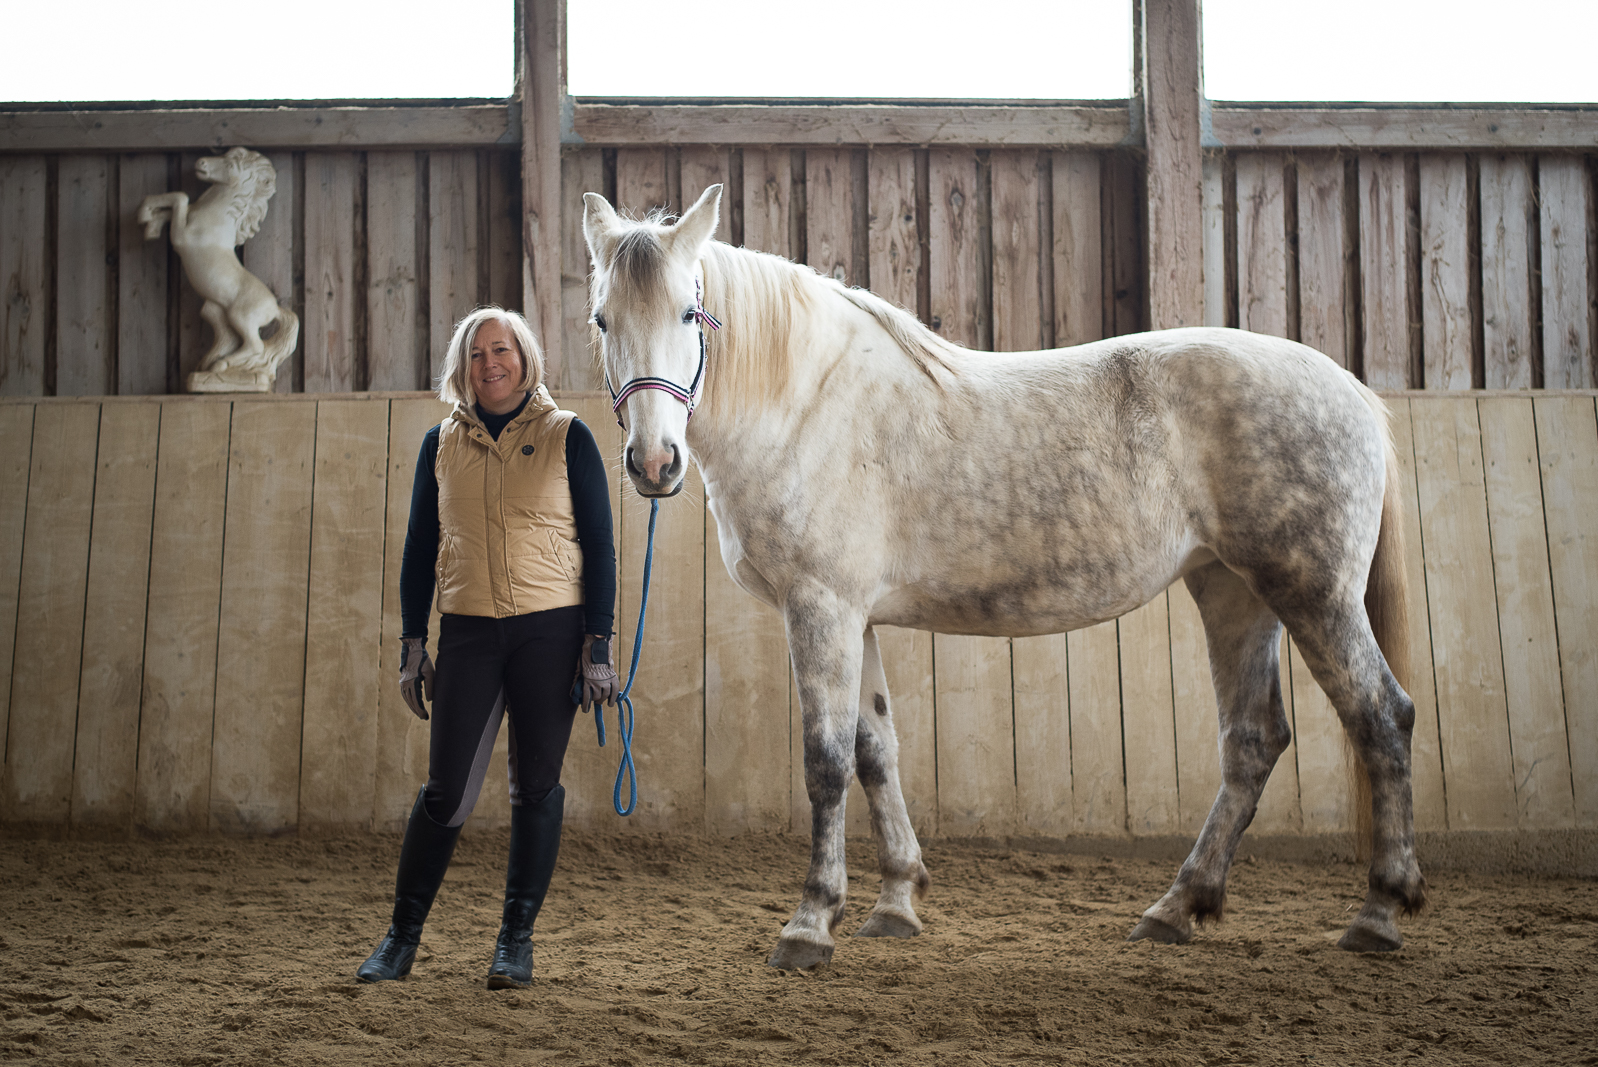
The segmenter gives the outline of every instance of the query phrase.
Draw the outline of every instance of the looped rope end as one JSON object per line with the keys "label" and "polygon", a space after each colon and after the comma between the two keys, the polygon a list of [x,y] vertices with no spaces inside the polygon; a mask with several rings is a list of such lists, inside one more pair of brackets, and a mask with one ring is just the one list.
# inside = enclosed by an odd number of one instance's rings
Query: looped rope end
{"label": "looped rope end", "polygon": [[[652,564],[653,545],[660,500],[652,499],[638,619],[627,683],[615,700],[622,751],[613,793],[613,807],[619,816],[628,816],[636,809],[638,790],[637,773],[631,750],[635,721],[635,715],[630,693],[636,678],[644,631]],[[601,707],[595,704],[596,727],[600,746],[605,746],[606,736]],[[621,798],[624,779],[628,784],[629,798],[624,807]]]}

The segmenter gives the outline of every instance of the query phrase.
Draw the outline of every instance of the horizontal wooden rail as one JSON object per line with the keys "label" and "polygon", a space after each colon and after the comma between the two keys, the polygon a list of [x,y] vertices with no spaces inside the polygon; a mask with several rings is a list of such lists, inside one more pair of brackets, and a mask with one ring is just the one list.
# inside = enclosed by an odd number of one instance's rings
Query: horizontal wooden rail
{"label": "horizontal wooden rail", "polygon": [[1293,106],[1214,104],[1211,111],[1211,129],[1216,142],[1233,148],[1485,149],[1498,148],[1591,149],[1598,141],[1598,108],[1541,108],[1535,105],[1466,108],[1394,106]]}

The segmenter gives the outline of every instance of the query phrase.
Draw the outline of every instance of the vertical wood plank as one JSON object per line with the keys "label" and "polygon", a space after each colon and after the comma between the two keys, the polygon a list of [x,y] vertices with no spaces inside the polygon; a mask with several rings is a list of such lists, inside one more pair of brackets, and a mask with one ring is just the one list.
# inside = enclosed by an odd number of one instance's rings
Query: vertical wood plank
{"label": "vertical wood plank", "polygon": [[929,153],[929,235],[930,245],[931,327],[947,339],[970,347],[977,347],[984,332],[980,291],[980,267],[978,197],[979,168],[974,150],[962,148],[937,148]]}
{"label": "vertical wood plank", "polygon": [[1143,173],[1138,161],[1127,151],[1113,151],[1105,155],[1103,174],[1105,215],[1104,244],[1104,328],[1106,336],[1116,336],[1146,329],[1144,242],[1142,225],[1145,203]]}
{"label": "vertical wood plank", "polygon": [[165,154],[124,154],[119,162],[117,346],[117,394],[124,395],[165,394],[167,386],[168,323],[167,318],[168,296],[167,254],[166,241],[146,241],[135,216],[145,196],[166,191],[168,164]]}
{"label": "vertical wood plank", "polygon": [[[533,0],[520,8],[518,51],[522,76],[522,143],[519,161],[522,189],[518,229],[521,234],[523,293],[520,304],[546,354],[559,345],[562,298],[562,219],[569,209],[562,201],[561,134],[563,106],[570,100],[566,93],[566,4],[560,0]],[[551,380],[564,380],[564,371],[557,366]]]}
{"label": "vertical wood plank", "polygon": [[684,210],[695,202],[705,189],[714,184],[723,184],[723,197],[720,205],[717,230],[713,234],[714,239],[725,242],[730,241],[731,204],[726,194],[726,184],[728,180],[728,153],[726,149],[706,146],[689,146],[682,149],[679,157],[681,197]]}
{"label": "vertical wood plank", "polygon": [[[937,816],[937,757],[935,737],[933,634],[926,632],[880,625],[877,630],[898,742],[901,787],[912,826],[921,837],[938,833]],[[802,752],[796,749],[793,756],[794,763],[802,763]]]}
{"label": "vertical wood plank", "polygon": [[[1296,834],[1303,830],[1303,822],[1298,771],[1298,741],[1296,727],[1288,746],[1279,757],[1262,793],[1251,829],[1259,833]],[[1294,713],[1289,641],[1284,630],[1279,645],[1279,682],[1286,716],[1290,727],[1294,727]]]}
{"label": "vertical wood plank", "polygon": [[1351,827],[1352,801],[1348,786],[1348,762],[1343,740],[1343,730],[1335,709],[1315,680],[1295,643],[1290,640],[1287,650],[1296,751],[1296,765],[1299,782],[1299,801],[1303,830],[1307,833],[1333,833]]}
{"label": "vertical wood plank", "polygon": [[1286,281],[1287,259],[1284,173],[1285,159],[1279,153],[1241,153],[1236,160],[1237,242],[1240,328],[1285,338],[1288,334]]}
{"label": "vertical wood plank", "polygon": [[906,148],[877,148],[870,151],[868,162],[868,266],[872,292],[915,313],[921,265],[916,213],[915,162],[913,150]]}
{"label": "vertical wood plank", "polygon": [[208,400],[162,404],[151,547],[135,816],[138,826],[158,831],[204,831],[209,801],[220,593],[231,403]]}
{"label": "vertical wood plank", "polygon": [[357,300],[354,247],[357,168],[355,153],[311,152],[306,155],[305,236],[305,267],[304,380],[306,392],[348,392],[365,386],[360,354],[355,351],[355,304]]}
{"label": "vertical wood plank", "polygon": [[317,404],[307,401],[277,402],[239,402],[234,405],[228,463],[224,562],[221,585],[209,821],[212,830],[273,832],[297,825],[306,633],[307,573]]}
{"label": "vertical wood plank", "polygon": [[[615,815],[611,803],[620,754],[616,709],[608,707],[604,712],[607,730],[607,744],[599,748],[593,715],[579,715],[573,731],[563,773],[566,795],[566,817],[569,823],[591,829],[611,830],[626,822]],[[618,542],[617,565],[619,578],[632,566],[642,566],[642,557],[630,557],[622,550],[619,536],[623,517],[620,505],[624,475],[619,474],[623,435],[610,411],[608,398],[567,396],[558,400],[561,406],[575,412],[593,434],[611,472],[609,479],[612,513]],[[624,611],[618,597],[616,608],[616,633],[634,633],[637,622],[637,604]],[[619,637],[613,648],[620,672],[631,662],[622,656]],[[779,715],[780,724],[772,727],[786,743],[786,718]],[[648,674],[640,674],[640,693],[647,682]],[[640,719],[640,742],[646,732]],[[653,622],[658,627],[661,616],[656,614]],[[652,644],[653,636],[646,636],[646,643]],[[647,786],[640,784],[641,798]]]}
{"label": "vertical wood plank", "polygon": [[1406,267],[1408,242],[1404,159],[1391,153],[1363,153],[1358,160],[1360,188],[1360,272],[1362,287],[1364,380],[1375,389],[1401,389],[1409,387],[1409,317]]}
{"label": "vertical wood plank", "polygon": [[299,828],[333,825],[367,828],[373,824],[377,758],[378,689],[383,679],[382,664],[398,657],[386,655],[382,635],[382,597],[388,421],[388,403],[366,401],[323,401],[317,405],[304,678],[304,711],[300,759]]}
{"label": "vertical wood plank", "polygon": [[1121,711],[1122,706],[1117,624],[1113,620],[1067,634],[1073,816],[1075,832],[1124,834],[1127,830],[1127,804]]}
{"label": "vertical wood plank", "polygon": [[1481,281],[1486,389],[1530,389],[1533,385],[1532,359],[1534,322],[1531,280],[1531,238],[1537,224],[1530,162],[1527,156],[1488,153],[1479,160],[1479,176],[1481,228]]}
{"label": "vertical wood plank", "polygon": [[1118,619],[1120,650],[1123,727],[1127,749],[1127,799],[1128,829],[1134,834],[1175,833],[1178,823],[1176,744],[1172,686],[1169,613],[1164,591],[1148,603]]}
{"label": "vertical wood plank", "polygon": [[[478,165],[487,169],[488,208],[487,213],[488,274],[487,285],[488,301],[500,307],[525,313],[522,272],[522,194],[519,153],[490,148],[483,151]],[[534,336],[547,348],[557,343],[560,333],[553,319],[548,327]],[[551,253],[558,253],[558,231],[550,245]],[[537,321],[537,315],[526,313],[529,323]],[[551,271],[550,281],[555,281],[559,273]]]}
{"label": "vertical wood plank", "polygon": [[995,150],[990,157],[992,216],[994,350],[1001,351],[1034,351],[1046,347],[1041,286],[1038,152],[1027,150]]}
{"label": "vertical wood plank", "polygon": [[1573,787],[1559,668],[1559,654],[1534,416],[1531,399],[1487,398],[1479,402],[1495,587],[1503,657],[1505,691],[1514,768],[1514,787],[1520,827],[1541,829],[1574,826]]}
{"label": "vertical wood plank", "polygon": [[[275,189],[259,231],[244,246],[240,254],[244,267],[269,287],[280,305],[292,308],[295,297],[294,287],[295,225],[295,170],[294,153],[287,151],[265,153],[275,172]],[[292,392],[294,388],[294,358],[291,352],[278,367],[274,392]],[[304,345],[305,328],[302,320],[300,348]],[[303,309],[296,313],[304,320]]]}
{"label": "vertical wood plank", "polygon": [[415,152],[372,152],[367,155],[366,227],[368,264],[367,317],[369,389],[405,391],[429,387],[428,328],[422,315],[417,242],[418,170]]}
{"label": "vertical wood plank", "polygon": [[1469,389],[1472,384],[1472,348],[1467,227],[1467,168],[1463,153],[1422,154],[1419,163],[1421,233],[1421,276],[1425,382],[1427,389]]}
{"label": "vertical wood plank", "polygon": [[1167,594],[1171,636],[1172,679],[1175,725],[1176,778],[1178,801],[1177,833],[1197,834],[1221,786],[1218,737],[1218,709],[1209,664],[1206,639],[1199,610],[1184,581],[1171,584]]}
{"label": "vertical wood plank", "polygon": [[[18,619],[18,598],[26,513],[25,507],[10,506],[0,509],[0,729],[6,728],[9,716],[13,660]],[[25,502],[28,490],[35,406],[30,404],[0,405],[0,499]]]}
{"label": "vertical wood plank", "polygon": [[1052,225],[1054,293],[1054,343],[1061,347],[1085,343],[1103,337],[1103,302],[1104,292],[1101,181],[1102,162],[1096,154],[1084,152],[1055,152],[1052,161]]}
{"label": "vertical wood plank", "polygon": [[743,155],[744,247],[792,258],[790,219],[792,188],[792,152],[785,147],[757,148],[745,148]]}
{"label": "vertical wood plank", "polygon": [[1480,428],[1474,399],[1413,401],[1412,412],[1438,703],[1440,733],[1450,829],[1509,829],[1516,823],[1514,783],[1496,602],[1490,580],[1492,565]]}
{"label": "vertical wood plank", "polygon": [[1225,197],[1226,179],[1225,156],[1218,151],[1205,155],[1202,172],[1204,291],[1204,326],[1227,326],[1228,306],[1226,268],[1226,206]]}
{"label": "vertical wood plank", "polygon": [[428,266],[430,333],[428,347],[430,361],[429,376],[435,380],[441,371],[448,344],[456,323],[475,307],[478,301],[478,222],[476,153],[467,151],[435,151],[429,153],[429,198]]}
{"label": "vertical wood plank", "polygon": [[1595,386],[1590,333],[1587,234],[1590,188],[1584,160],[1578,156],[1542,156],[1539,160],[1539,197],[1541,232],[1541,260],[1544,386],[1548,388],[1591,388]]}
{"label": "vertical wood plank", "polygon": [[635,218],[643,218],[653,210],[670,211],[673,207],[669,191],[668,162],[666,150],[657,148],[624,148],[616,151],[617,208]]}
{"label": "vertical wood plank", "polygon": [[[401,697],[398,684],[402,630],[399,583],[413,484],[421,443],[427,431],[448,416],[449,406],[434,399],[396,399],[390,403],[387,438],[386,509],[384,518],[381,645],[377,671],[377,720],[373,796],[374,826],[391,832],[404,826],[419,788],[426,780],[429,751],[429,724],[415,717]],[[435,601],[430,616],[428,640],[429,654],[437,654],[439,617]]]}
{"label": "vertical wood plank", "polygon": [[42,405],[35,413],[24,532],[3,792],[0,796],[4,822],[66,825],[69,819],[99,415],[99,404]]}
{"label": "vertical wood plank", "polygon": [[1407,688],[1417,712],[1411,743],[1411,757],[1415,821],[1418,831],[1442,831],[1448,829],[1431,635],[1431,628],[1416,471],[1414,436],[1411,415],[1412,402],[1406,399],[1387,400],[1391,430],[1400,467],[1410,627],[1411,662],[1409,666]]}
{"label": "vertical wood plank", "polygon": [[46,162],[43,156],[0,156],[0,396],[37,396],[45,394],[45,350],[47,310],[45,306],[46,194]]}
{"label": "vertical wood plank", "polygon": [[1049,837],[1063,837],[1075,830],[1069,695],[1068,640],[1065,634],[1014,639],[1012,650],[1017,828],[1020,832]]}
{"label": "vertical wood plank", "polygon": [[[722,561],[715,519],[709,506],[705,511],[705,698],[705,802],[707,830],[724,834],[762,830],[788,823],[790,810],[789,674],[785,626],[778,612],[737,587]],[[685,175],[684,198],[692,194]]]}
{"label": "vertical wood plank", "polygon": [[1591,397],[1541,397],[1533,401],[1559,649],[1560,666],[1577,826],[1598,826],[1598,717],[1592,713],[1598,706],[1598,522],[1594,522],[1594,502],[1598,500],[1598,426]]}
{"label": "vertical wood plank", "polygon": [[1009,642],[1003,639],[935,634],[938,795],[940,832],[946,835],[992,837],[1012,832],[1016,821],[1016,773]]}
{"label": "vertical wood plank", "polygon": [[582,232],[583,192],[603,192],[603,155],[600,149],[582,149],[565,152],[562,159],[563,186],[566,209],[562,214],[562,351],[558,378],[551,387],[566,390],[597,390],[603,388],[603,379],[592,347],[588,283],[590,268],[586,243]]}
{"label": "vertical wood plank", "polygon": [[853,277],[851,272],[853,242],[854,208],[852,190],[852,150],[841,148],[812,148],[805,152],[806,186],[806,229],[807,261],[817,271],[846,285],[858,284],[861,280]]}
{"label": "vertical wood plank", "polygon": [[109,159],[99,155],[66,155],[58,163],[58,208],[56,216],[56,395],[105,395],[115,392],[116,374],[111,347],[112,333],[107,247]]}
{"label": "vertical wood plank", "polygon": [[1156,329],[1201,325],[1204,315],[1203,258],[1193,252],[1202,246],[1202,195],[1200,11],[1199,0],[1145,0],[1141,6],[1143,61],[1140,65],[1148,162],[1146,270],[1148,275],[1150,327]]}
{"label": "vertical wood plank", "polygon": [[1351,365],[1344,310],[1347,302],[1344,202],[1345,167],[1343,159],[1334,152],[1304,153],[1296,157],[1299,277],[1299,340],[1324,353],[1346,369]]}
{"label": "vertical wood plank", "polygon": [[101,408],[86,600],[71,822],[78,826],[128,827],[132,823],[136,778],[145,631],[160,408],[156,403],[108,404]]}

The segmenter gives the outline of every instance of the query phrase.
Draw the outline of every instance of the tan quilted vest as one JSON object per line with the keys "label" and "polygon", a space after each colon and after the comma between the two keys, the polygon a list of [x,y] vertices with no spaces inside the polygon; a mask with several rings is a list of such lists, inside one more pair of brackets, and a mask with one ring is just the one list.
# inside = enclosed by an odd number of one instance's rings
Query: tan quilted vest
{"label": "tan quilted vest", "polygon": [[566,433],[575,414],[559,409],[542,386],[533,393],[523,411],[504,428],[496,442],[469,406],[461,405],[441,424],[435,470],[439,487],[440,542],[436,570],[439,609],[442,613],[500,618],[584,603],[582,566],[566,464]]}

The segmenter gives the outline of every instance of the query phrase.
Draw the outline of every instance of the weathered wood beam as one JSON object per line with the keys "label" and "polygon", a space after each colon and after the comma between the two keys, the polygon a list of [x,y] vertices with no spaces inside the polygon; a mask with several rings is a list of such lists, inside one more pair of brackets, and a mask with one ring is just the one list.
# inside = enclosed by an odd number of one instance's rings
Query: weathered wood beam
{"label": "weathered wood beam", "polygon": [[1198,0],[1142,0],[1142,93],[1147,154],[1146,189],[1146,268],[1148,273],[1149,327],[1155,329],[1202,325],[1204,312],[1202,159],[1200,104],[1202,88],[1199,48],[1200,21]]}
{"label": "weathered wood beam", "polygon": [[561,210],[577,210],[577,206],[561,204],[561,111],[566,99],[566,0],[523,0],[518,9],[524,22],[520,40],[523,51],[520,66],[522,158],[522,307],[545,354],[548,381],[561,381],[560,364],[563,359],[561,321]]}
{"label": "weathered wood beam", "polygon": [[1540,108],[1533,104],[1474,108],[1360,105],[1302,106],[1214,104],[1211,113],[1213,135],[1229,148],[1323,148],[1396,149],[1547,148],[1591,149],[1598,144],[1598,107]]}
{"label": "weathered wood beam", "polygon": [[465,147],[515,143],[521,137],[508,104],[467,104],[463,105],[196,108],[0,111],[0,152],[32,153],[66,151],[147,151],[220,148],[243,144],[258,150],[289,148]]}
{"label": "weathered wood beam", "polygon": [[1128,138],[1130,125],[1124,100],[1075,105],[914,105],[857,103],[757,104],[604,103],[579,100],[574,102],[572,132],[583,144],[612,146],[680,144],[888,145],[1115,146]]}

